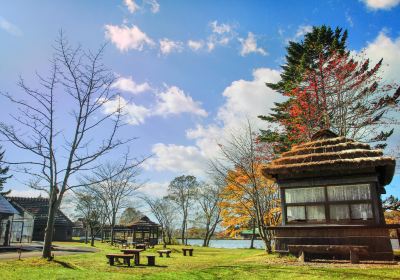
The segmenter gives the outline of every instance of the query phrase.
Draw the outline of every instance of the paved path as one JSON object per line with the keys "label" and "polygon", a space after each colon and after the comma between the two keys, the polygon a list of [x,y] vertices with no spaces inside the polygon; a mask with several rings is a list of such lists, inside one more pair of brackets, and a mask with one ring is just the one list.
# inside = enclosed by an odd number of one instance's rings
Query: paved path
{"label": "paved path", "polygon": [[[55,256],[70,255],[76,254],[91,253],[101,251],[98,249],[94,248],[78,247],[60,246],[58,247],[57,247],[52,251]],[[6,253],[0,253],[0,261],[3,260],[18,259],[20,255],[16,252],[8,252]],[[26,251],[21,253],[21,258],[38,257],[40,257],[42,252],[40,251]]]}

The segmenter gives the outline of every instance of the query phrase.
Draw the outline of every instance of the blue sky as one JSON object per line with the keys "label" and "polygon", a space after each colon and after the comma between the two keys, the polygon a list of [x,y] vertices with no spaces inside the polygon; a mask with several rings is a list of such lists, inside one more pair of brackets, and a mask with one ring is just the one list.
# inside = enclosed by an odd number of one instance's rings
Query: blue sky
{"label": "blue sky", "polygon": [[[265,82],[279,80],[280,65],[284,62],[285,48],[289,40],[301,40],[303,35],[314,25],[325,24],[333,27],[339,26],[349,31],[348,48],[357,52],[364,50],[368,57],[375,61],[382,57],[389,66],[385,65],[384,80],[393,80],[400,71],[400,0],[335,1],[182,1],[137,0],[93,1],[11,1],[0,3],[0,90],[15,94],[21,93],[16,84],[19,74],[35,86],[35,70],[46,73],[53,50],[52,46],[60,29],[64,30],[70,42],[88,49],[95,49],[105,42],[109,42],[103,60],[120,78],[115,86],[122,94],[127,103],[130,124],[120,132],[123,137],[139,136],[130,149],[137,156],[155,154],[146,164],[141,179],[150,181],[142,192],[154,195],[163,195],[169,181],[178,175],[191,173],[201,177],[208,157],[216,153],[215,142],[247,117],[254,120],[256,115],[268,113],[274,101],[283,100],[280,96],[264,86]],[[34,193],[13,178],[8,185],[19,194],[30,194]],[[397,175],[392,184],[386,188],[388,193],[400,196],[400,179]],[[2,98],[0,116],[3,121],[13,109]],[[20,152],[4,144],[9,159],[21,156]],[[390,148],[399,142],[400,136],[399,131],[391,139]],[[262,127],[262,123],[255,121],[256,126]],[[68,124],[61,119],[61,127]]]}

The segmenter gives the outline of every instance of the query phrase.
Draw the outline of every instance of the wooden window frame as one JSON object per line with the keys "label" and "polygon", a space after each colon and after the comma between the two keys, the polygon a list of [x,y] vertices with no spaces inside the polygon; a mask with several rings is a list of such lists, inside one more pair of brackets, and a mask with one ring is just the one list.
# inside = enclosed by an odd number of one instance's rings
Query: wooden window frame
{"label": "wooden window frame", "polygon": [[[286,203],[286,190],[291,189],[304,188],[304,186],[300,187],[292,187],[282,188],[282,194],[285,198],[284,209],[284,219],[286,224],[356,224],[373,224],[376,219],[376,214],[374,210],[374,200],[372,188],[375,184],[363,182],[365,183],[357,183],[341,184],[337,186],[349,186],[359,184],[368,184],[369,186],[370,198],[366,200],[346,200],[328,201],[328,186],[334,186],[333,184],[312,186],[308,188],[324,187],[325,193],[325,201],[319,202],[295,203]],[[372,217],[366,220],[362,219],[352,219],[351,204],[371,204]],[[349,215],[350,219],[340,220],[338,221],[330,218],[330,205],[347,205],[349,211]],[[322,204],[325,208],[325,219],[321,221],[307,220],[307,206],[317,206]],[[287,212],[287,206],[304,206],[305,215],[306,219],[297,221],[288,221]]]}

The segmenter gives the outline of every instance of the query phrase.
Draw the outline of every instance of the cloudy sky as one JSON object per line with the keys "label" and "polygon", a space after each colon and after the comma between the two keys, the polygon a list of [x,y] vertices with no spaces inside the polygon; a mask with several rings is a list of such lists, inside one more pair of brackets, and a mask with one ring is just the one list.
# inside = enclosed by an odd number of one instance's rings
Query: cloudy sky
{"label": "cloudy sky", "polygon": [[[255,124],[261,128],[263,123],[256,120],[255,116],[268,113],[273,103],[282,100],[281,96],[266,87],[265,82],[279,81],[280,65],[284,63],[285,47],[290,39],[299,41],[311,26],[325,24],[334,27],[339,26],[349,31],[348,47],[357,52],[364,50],[374,62],[383,57],[385,64],[384,79],[393,80],[400,72],[400,0],[326,1],[180,1],[138,0],[89,1],[8,1],[0,4],[0,91],[19,94],[16,82],[20,74],[32,85],[36,84],[34,76],[35,71],[46,72],[53,51],[51,46],[62,28],[72,44],[80,44],[87,49],[97,49],[103,42],[108,42],[103,62],[119,77],[113,88],[121,92],[128,124],[121,132],[122,137],[139,137],[131,146],[131,152],[138,156],[154,155],[144,166],[142,179],[149,182],[142,192],[152,195],[160,196],[164,194],[168,182],[176,176],[183,174],[193,174],[202,178],[209,157],[215,154],[217,140],[223,137],[247,118],[253,119]],[[16,195],[28,195],[33,193],[16,180],[19,175],[8,183]],[[2,98],[0,116],[4,120],[9,120],[8,113],[13,110]],[[387,188],[388,193],[400,196],[400,181],[397,176],[392,185]],[[7,158],[12,159],[21,156],[19,152],[3,143],[7,151]],[[398,132],[392,139],[391,144],[399,142],[400,137]],[[104,112],[112,109],[115,104],[111,103],[104,108]]]}

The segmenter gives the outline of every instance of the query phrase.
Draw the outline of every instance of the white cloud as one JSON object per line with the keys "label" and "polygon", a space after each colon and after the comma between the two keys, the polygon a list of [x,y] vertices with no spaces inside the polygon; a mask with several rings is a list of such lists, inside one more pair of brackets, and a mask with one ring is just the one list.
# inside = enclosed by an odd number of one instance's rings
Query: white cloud
{"label": "white cloud", "polygon": [[[11,190],[11,192],[9,195],[9,196],[22,197],[37,197],[41,196],[47,198],[48,196],[48,194],[46,192],[33,189],[28,189],[26,190]],[[5,190],[8,190],[6,187]]]}
{"label": "white cloud", "polygon": [[125,25],[120,26],[112,25],[105,25],[106,30],[105,35],[106,39],[108,39],[122,52],[127,51],[132,49],[142,51],[146,45],[149,46],[153,46],[155,45],[154,41],[150,38],[136,26],[129,27]]}
{"label": "white cloud", "polygon": [[155,156],[147,160],[144,165],[144,169],[154,169],[158,171],[170,171],[178,173],[184,173],[190,175],[204,175],[207,168],[207,162],[205,158],[202,154],[199,148],[194,146],[190,146],[174,145],[175,144],[167,145],[162,143],[158,143],[153,145],[152,152]]}
{"label": "white cloud", "polygon": [[160,7],[159,3],[155,0],[145,0],[145,4],[146,2],[149,6],[150,4],[151,10],[151,12],[154,13],[158,13],[160,9]]}
{"label": "white cloud", "polygon": [[157,102],[156,106],[154,110],[154,114],[159,115],[165,116],[173,114],[188,113],[205,117],[207,116],[207,112],[201,108],[201,104],[193,100],[191,96],[187,95],[184,91],[175,86],[167,87],[165,91],[157,94]]}
{"label": "white cloud", "polygon": [[193,50],[193,51],[197,51],[203,48],[204,44],[205,43],[201,40],[197,41],[193,40],[188,40],[187,44],[189,48]]}
{"label": "white cloud", "polygon": [[20,36],[22,35],[22,31],[15,25],[8,21],[4,18],[0,16],[0,29],[2,29],[8,33],[15,36]]}
{"label": "white cloud", "polygon": [[134,81],[131,76],[127,77],[123,77],[121,76],[116,80],[112,86],[112,88],[117,88],[117,89],[135,94],[151,90],[151,89],[150,85],[146,82],[139,84]]}
{"label": "white cloud", "polygon": [[155,197],[160,198],[167,195],[167,191],[169,184],[168,182],[162,182],[164,183],[158,182],[149,182],[139,189],[138,188],[138,192],[147,196],[151,197]]}
{"label": "white cloud", "polygon": [[255,125],[255,129],[263,128],[266,124],[257,118],[258,115],[266,115],[275,102],[283,101],[285,99],[281,95],[266,87],[265,82],[277,82],[280,78],[280,72],[269,68],[260,68],[253,70],[253,80],[238,80],[231,83],[222,93],[225,99],[224,103],[219,109],[215,121],[206,126],[202,125],[198,125],[194,128],[186,131],[186,137],[195,141],[195,144],[187,146],[170,144],[170,145],[159,143],[153,146],[153,152],[155,155],[148,163],[147,169],[154,168],[159,171],[166,170],[178,173],[191,173],[200,176],[205,176],[208,167],[207,163],[209,159],[215,157],[219,150],[218,144],[229,136],[231,132],[236,130],[241,127],[248,119]]}
{"label": "white cloud", "polygon": [[224,23],[220,24],[219,25],[217,21],[214,21],[209,24],[211,28],[212,32],[212,33],[207,39],[207,48],[210,52],[215,49],[216,46],[226,46],[236,35],[234,26]]}
{"label": "white cloud", "polygon": [[400,3],[400,0],[362,0],[367,7],[374,10],[382,9],[385,10],[389,10],[396,6]]}
{"label": "white cloud", "polygon": [[296,40],[302,37],[306,34],[312,31],[312,26],[310,25],[300,25],[297,30],[294,38]]}
{"label": "white cloud", "polygon": [[165,38],[160,40],[159,39],[160,47],[160,51],[163,55],[167,55],[173,52],[181,52],[183,49],[183,43],[179,41],[175,41]]}
{"label": "white cloud", "polygon": [[139,8],[139,7],[135,2],[134,0],[124,0],[124,3],[127,7],[130,13],[132,13],[136,12]]}
{"label": "white cloud", "polygon": [[263,48],[259,47],[257,47],[257,43],[254,35],[251,31],[250,33],[249,31],[248,36],[246,39],[242,38],[238,38],[241,44],[241,50],[240,52],[241,56],[245,56],[251,53],[258,53],[264,56],[268,54],[267,53]]}
{"label": "white cloud", "polygon": [[210,24],[213,33],[221,34],[228,33],[232,32],[233,28],[231,25],[223,23],[222,24],[218,24],[218,23],[216,20],[210,23]]}
{"label": "white cloud", "polygon": [[117,111],[120,107],[127,123],[133,125],[138,125],[144,123],[146,117],[150,116],[150,110],[144,106],[138,105],[131,101],[131,102],[126,101],[123,97],[119,97],[109,101],[103,105],[103,110],[105,114],[110,114]]}
{"label": "white cloud", "polygon": [[354,27],[354,23],[353,20],[348,11],[347,10],[345,14],[346,20],[348,23],[350,27]]}
{"label": "white cloud", "polygon": [[382,70],[383,78],[388,81],[398,81],[398,76],[400,72],[400,36],[392,40],[385,32],[386,31],[381,31],[375,39],[374,41],[368,43],[364,50],[367,58],[376,63],[383,57],[383,61]]}

